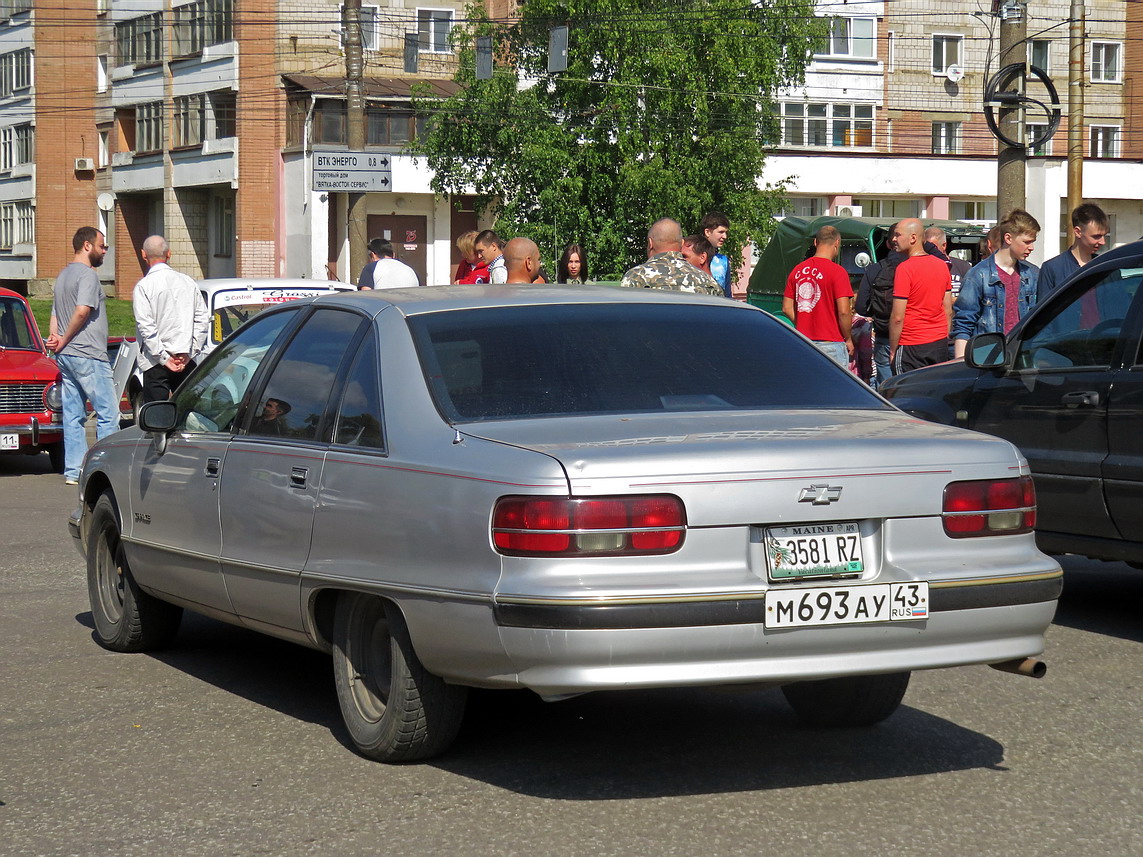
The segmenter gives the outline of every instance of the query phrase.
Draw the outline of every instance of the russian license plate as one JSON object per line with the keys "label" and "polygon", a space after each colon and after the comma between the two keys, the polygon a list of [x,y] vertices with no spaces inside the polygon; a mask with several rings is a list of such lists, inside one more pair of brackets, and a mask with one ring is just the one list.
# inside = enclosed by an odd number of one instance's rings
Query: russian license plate
{"label": "russian license plate", "polygon": [[912,582],[841,587],[824,587],[772,590],[766,593],[765,624],[767,628],[778,628],[919,620],[929,617],[928,582]]}
{"label": "russian license plate", "polygon": [[0,450],[15,450],[19,448],[19,434],[0,434]]}
{"label": "russian license plate", "polygon": [[764,537],[770,580],[786,580],[814,577],[859,574],[864,570],[859,529],[856,522],[839,522],[835,523],[772,528],[765,529]]}

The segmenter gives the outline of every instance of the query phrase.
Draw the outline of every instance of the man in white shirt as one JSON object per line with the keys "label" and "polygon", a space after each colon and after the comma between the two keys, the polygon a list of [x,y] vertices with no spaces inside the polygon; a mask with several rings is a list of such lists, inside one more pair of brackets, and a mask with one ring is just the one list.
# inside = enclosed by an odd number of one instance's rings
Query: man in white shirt
{"label": "man in white shirt", "polygon": [[421,286],[416,272],[409,266],[395,258],[392,243],[383,239],[378,242],[369,242],[375,256],[379,256],[373,271],[373,289],[380,289],[412,287]]}
{"label": "man in white shirt", "polygon": [[135,287],[133,294],[133,310],[137,326],[138,364],[143,371],[142,402],[167,400],[189,370],[194,368],[195,360],[206,342],[209,325],[209,311],[196,282],[188,276],[169,267],[170,252],[169,245],[163,236],[153,234],[144,241],[141,256],[150,269]]}
{"label": "man in white shirt", "polygon": [[496,232],[492,230],[484,230],[477,237],[473,246],[478,256],[488,267],[490,278],[489,283],[500,284],[507,283],[508,273],[503,254],[504,244]]}

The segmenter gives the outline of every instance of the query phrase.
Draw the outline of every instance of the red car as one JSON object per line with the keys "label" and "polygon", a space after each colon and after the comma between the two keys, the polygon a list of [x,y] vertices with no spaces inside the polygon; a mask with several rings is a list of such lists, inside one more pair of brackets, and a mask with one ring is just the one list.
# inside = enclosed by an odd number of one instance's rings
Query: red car
{"label": "red car", "polygon": [[48,452],[53,467],[58,473],[63,471],[62,394],[59,368],[49,357],[26,299],[16,292],[0,287],[0,453],[16,453],[33,454],[43,451]]}

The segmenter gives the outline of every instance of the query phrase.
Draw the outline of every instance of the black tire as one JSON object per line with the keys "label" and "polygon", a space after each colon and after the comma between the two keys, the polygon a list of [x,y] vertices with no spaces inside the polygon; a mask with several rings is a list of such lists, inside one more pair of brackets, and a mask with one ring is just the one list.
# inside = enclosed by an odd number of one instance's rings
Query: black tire
{"label": "black tire", "polygon": [[101,646],[116,652],[141,652],[163,647],[176,635],[181,621],[182,608],[157,599],[140,590],[131,574],[120,538],[120,528],[114,502],[109,494],[103,494],[98,499],[92,512],[87,551],[88,588],[96,639]]}
{"label": "black tire", "polygon": [[137,387],[130,395],[130,399],[132,410],[131,421],[138,426],[139,418],[139,412],[144,402],[142,389]]}
{"label": "black tire", "polygon": [[444,751],[454,740],[462,722],[467,692],[466,688],[448,684],[425,669],[416,655],[399,609],[380,598],[347,592],[338,600],[333,633],[333,662],[336,688],[343,718],[353,743],[365,757],[384,762],[406,762],[427,759]]}
{"label": "black tire", "polygon": [[57,473],[63,473],[65,465],[64,445],[62,441],[52,444],[47,447],[47,451],[52,472]]}
{"label": "black tire", "polygon": [[909,684],[910,672],[892,674],[853,676],[816,681],[800,682],[783,686],[782,690],[788,702],[802,720],[810,725],[826,727],[857,727],[873,725],[891,716],[900,705]]}

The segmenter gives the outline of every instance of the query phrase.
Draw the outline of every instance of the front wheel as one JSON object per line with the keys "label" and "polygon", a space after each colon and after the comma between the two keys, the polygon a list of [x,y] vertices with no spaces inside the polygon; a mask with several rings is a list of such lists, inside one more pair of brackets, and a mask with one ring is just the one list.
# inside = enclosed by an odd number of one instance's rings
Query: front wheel
{"label": "front wheel", "polygon": [[97,641],[105,648],[119,652],[138,652],[160,648],[170,642],[178,630],[182,615],[182,608],[164,602],[140,590],[132,575],[121,543],[119,523],[112,498],[106,493],[98,498],[91,516],[87,555],[89,597]]}
{"label": "front wheel", "polygon": [[399,609],[380,598],[348,592],[338,600],[333,633],[333,664],[339,704],[351,739],[361,753],[371,759],[388,762],[405,762],[427,759],[444,751],[453,741],[461,725],[466,699],[466,688],[448,684],[424,668],[414,652],[409,635]]}
{"label": "front wheel", "polygon": [[827,727],[857,727],[873,725],[889,717],[899,707],[909,684],[910,672],[892,674],[852,676],[784,685],[782,690],[788,702],[802,720],[811,725]]}

